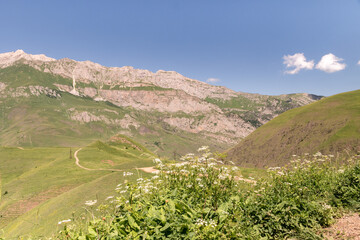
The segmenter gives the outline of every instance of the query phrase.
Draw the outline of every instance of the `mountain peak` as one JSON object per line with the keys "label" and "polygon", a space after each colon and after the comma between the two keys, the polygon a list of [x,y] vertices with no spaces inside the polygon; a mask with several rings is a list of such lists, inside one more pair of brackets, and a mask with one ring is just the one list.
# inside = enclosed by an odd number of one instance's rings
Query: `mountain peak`
{"label": "mountain peak", "polygon": [[19,54],[17,55],[21,54],[25,54],[25,52],[21,49],[19,49],[15,51],[15,54]]}
{"label": "mountain peak", "polygon": [[5,67],[10,66],[16,62],[20,60],[31,61],[36,61],[45,62],[56,61],[56,59],[48,57],[43,54],[31,55],[33,54],[28,54],[21,49],[19,49],[14,52],[9,52],[0,54],[0,67]]}

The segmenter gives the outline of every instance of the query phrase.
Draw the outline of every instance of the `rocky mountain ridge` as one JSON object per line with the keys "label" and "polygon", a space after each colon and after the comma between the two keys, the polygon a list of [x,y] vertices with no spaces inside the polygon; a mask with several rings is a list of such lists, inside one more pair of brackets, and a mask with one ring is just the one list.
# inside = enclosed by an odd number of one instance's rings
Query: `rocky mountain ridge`
{"label": "rocky mountain ridge", "polygon": [[[314,102],[322,97],[309,94],[288,94],[273,96],[236,92],[225,87],[215,86],[196,80],[188,78],[176,72],[159,70],[155,73],[147,70],[137,69],[128,66],[122,67],[107,67],[88,61],[80,62],[66,58],[57,60],[43,55],[34,55],[28,54],[21,50],[13,52],[0,54],[0,80],[0,98],[24,98],[43,94],[49,97],[61,99],[61,93],[69,93],[78,97],[91,99],[95,101],[107,102],[123,108],[132,109],[156,116],[156,122],[161,124],[165,129],[169,127],[190,133],[195,133],[201,138],[205,137],[215,142],[221,142],[230,146],[246,136],[260,126],[284,111]],[[101,122],[112,125],[117,124],[125,130],[133,127],[137,129],[148,129],[154,122],[142,117],[141,121],[135,116],[128,115],[122,119],[118,117],[106,117],[92,110],[82,111],[75,109],[68,112],[68,119],[82,123]],[[28,66],[45,74],[50,74],[59,80],[52,82],[45,78],[41,80],[33,79],[27,69],[22,69],[21,66]],[[6,73],[7,69],[15,68],[19,66],[11,76]]]}

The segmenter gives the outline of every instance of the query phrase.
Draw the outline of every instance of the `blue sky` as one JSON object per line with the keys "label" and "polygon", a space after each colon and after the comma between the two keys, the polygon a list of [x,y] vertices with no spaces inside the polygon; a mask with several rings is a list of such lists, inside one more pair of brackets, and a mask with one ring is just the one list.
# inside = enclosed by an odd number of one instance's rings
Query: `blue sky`
{"label": "blue sky", "polygon": [[[326,96],[360,88],[360,41],[360,0],[172,0],[112,0],[96,1],[86,0],[68,1],[9,0],[0,2],[0,53],[21,49],[30,54],[44,54],[58,59],[66,57],[78,60],[90,60],[106,66],[132,66],[153,71],[161,70],[174,70],[188,77],[204,81],[211,79],[220,79],[215,85],[222,85],[237,91],[267,94],[277,94],[301,92],[307,92]],[[284,63],[284,56],[288,56],[289,69]],[[319,63],[323,56],[327,57],[319,67]]]}

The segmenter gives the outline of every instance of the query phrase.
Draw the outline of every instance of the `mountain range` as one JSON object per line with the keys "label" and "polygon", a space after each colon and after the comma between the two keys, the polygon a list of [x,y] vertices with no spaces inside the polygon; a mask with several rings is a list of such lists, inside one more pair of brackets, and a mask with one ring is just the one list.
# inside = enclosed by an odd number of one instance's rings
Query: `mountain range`
{"label": "mountain range", "polygon": [[237,92],[222,86],[215,86],[196,80],[188,78],[176,72],[160,70],[156,72],[134,68],[129,66],[119,67],[106,67],[90,61],[77,61],[66,58],[57,60],[43,55],[28,54],[21,50],[0,54],[0,95],[1,113],[0,144],[20,146],[69,146],[87,144],[97,139],[106,139],[118,133],[129,135],[160,155],[175,156],[194,150],[201,145],[208,145],[217,150],[224,150],[237,143],[256,129],[283,112],[317,101],[323,97],[305,93],[274,96]]}

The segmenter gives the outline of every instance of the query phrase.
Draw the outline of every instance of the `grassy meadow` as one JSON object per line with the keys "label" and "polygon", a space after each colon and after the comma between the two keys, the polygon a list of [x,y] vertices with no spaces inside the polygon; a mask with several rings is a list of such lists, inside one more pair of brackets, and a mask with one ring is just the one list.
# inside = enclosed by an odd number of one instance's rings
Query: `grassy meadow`
{"label": "grassy meadow", "polygon": [[[100,202],[115,189],[117,184],[123,180],[123,171],[116,171],[106,170],[108,168],[118,169],[134,173],[134,179],[151,175],[134,168],[151,166],[154,155],[143,147],[132,142],[119,142],[113,141],[108,143],[98,142],[83,148],[78,154],[81,165],[94,170],[90,171],[78,167],[75,163],[74,153],[78,148],[71,149],[73,155],[70,159],[70,148],[44,148],[0,147],[0,167],[2,187],[1,191],[0,214],[0,229],[3,229],[2,235],[10,239],[17,236],[32,235],[38,236],[43,235],[48,235],[58,228],[57,222],[76,213],[83,212],[84,201],[91,199],[96,199]],[[105,170],[96,170],[101,168]]]}

